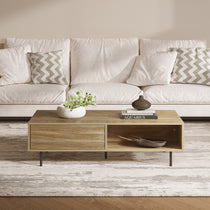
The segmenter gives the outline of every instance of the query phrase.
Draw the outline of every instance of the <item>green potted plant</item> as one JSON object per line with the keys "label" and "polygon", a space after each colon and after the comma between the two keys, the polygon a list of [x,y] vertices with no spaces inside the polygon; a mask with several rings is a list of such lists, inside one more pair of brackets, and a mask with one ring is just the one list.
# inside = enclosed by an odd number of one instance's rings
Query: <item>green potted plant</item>
{"label": "green potted plant", "polygon": [[94,96],[90,93],[86,92],[83,96],[82,91],[79,91],[69,97],[70,99],[71,100],[66,100],[63,105],[57,107],[57,112],[58,116],[65,118],[79,118],[85,116],[86,112],[86,107],[90,105],[96,106],[96,96]]}

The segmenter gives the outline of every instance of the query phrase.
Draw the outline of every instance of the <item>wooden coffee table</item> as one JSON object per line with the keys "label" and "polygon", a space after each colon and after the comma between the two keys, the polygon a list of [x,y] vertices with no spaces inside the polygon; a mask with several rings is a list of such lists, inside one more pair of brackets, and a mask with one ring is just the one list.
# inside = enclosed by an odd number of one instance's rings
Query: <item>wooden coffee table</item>
{"label": "wooden coffee table", "polygon": [[[172,166],[172,151],[183,151],[183,133],[184,123],[174,110],[157,110],[158,119],[120,119],[120,111],[105,111],[97,110],[87,111],[86,117],[74,119],[64,119],[57,116],[56,111],[50,111],[38,110],[30,120],[28,124],[28,150],[34,152],[40,152],[40,166],[42,166],[42,152],[73,152],[77,151],[86,152],[90,151],[105,152],[105,157],[107,160],[107,152],[169,152],[169,165]],[[166,140],[167,142],[166,146],[159,148],[146,148],[137,146],[131,142],[125,142],[120,139],[119,135],[123,136],[134,135],[149,139]]]}

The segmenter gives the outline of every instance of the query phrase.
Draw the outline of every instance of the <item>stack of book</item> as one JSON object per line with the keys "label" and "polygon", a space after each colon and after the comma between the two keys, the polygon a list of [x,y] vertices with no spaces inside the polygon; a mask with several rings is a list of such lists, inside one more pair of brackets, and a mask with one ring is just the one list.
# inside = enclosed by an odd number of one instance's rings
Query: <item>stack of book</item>
{"label": "stack of book", "polygon": [[121,113],[121,117],[119,118],[124,119],[158,119],[157,112],[156,114],[155,110],[150,109],[144,110],[128,109],[126,110],[122,110]]}

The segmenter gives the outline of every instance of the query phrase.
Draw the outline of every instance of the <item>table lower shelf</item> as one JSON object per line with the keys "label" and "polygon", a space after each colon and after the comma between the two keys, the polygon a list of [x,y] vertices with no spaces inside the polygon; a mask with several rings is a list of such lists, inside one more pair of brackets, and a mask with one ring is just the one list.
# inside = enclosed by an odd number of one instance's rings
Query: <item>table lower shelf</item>
{"label": "table lower shelf", "polygon": [[135,143],[130,142],[126,143],[122,141],[117,141],[119,142],[113,141],[115,142],[110,142],[108,143],[106,151],[110,151],[125,152],[165,152],[176,151],[176,152],[184,150],[178,145],[171,145],[162,147],[154,148],[149,148],[136,146]]}

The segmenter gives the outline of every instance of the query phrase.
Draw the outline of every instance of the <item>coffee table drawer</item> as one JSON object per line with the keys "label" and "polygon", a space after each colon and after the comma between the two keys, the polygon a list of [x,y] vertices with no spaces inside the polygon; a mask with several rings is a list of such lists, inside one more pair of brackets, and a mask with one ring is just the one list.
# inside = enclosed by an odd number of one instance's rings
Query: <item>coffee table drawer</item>
{"label": "coffee table drawer", "polygon": [[103,150],[105,146],[104,133],[104,125],[30,125],[30,150],[44,150],[48,151],[53,150],[57,151],[62,150]]}

